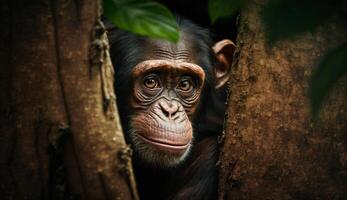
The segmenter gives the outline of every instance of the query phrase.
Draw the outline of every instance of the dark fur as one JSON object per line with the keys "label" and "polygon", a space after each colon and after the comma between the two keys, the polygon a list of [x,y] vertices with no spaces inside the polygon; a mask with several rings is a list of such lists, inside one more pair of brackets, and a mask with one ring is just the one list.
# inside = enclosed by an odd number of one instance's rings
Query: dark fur
{"label": "dark fur", "polygon": [[[217,169],[215,165],[218,157],[217,146],[217,134],[221,133],[225,107],[224,102],[225,96],[223,92],[219,92],[214,89],[214,84],[213,67],[216,61],[211,47],[213,46],[209,31],[197,26],[189,21],[182,19],[177,19],[181,30],[191,35],[194,40],[190,41],[194,46],[199,59],[198,64],[204,69],[206,76],[205,86],[201,98],[201,105],[194,120],[194,139],[192,151],[186,160],[178,166],[167,168],[166,169],[158,166],[150,166],[146,163],[141,162],[135,153],[134,160],[134,166],[136,178],[141,199],[216,199],[217,195]],[[142,53],[146,51],[145,46],[146,38],[135,35],[125,31],[114,28],[108,28],[109,32],[109,39],[111,46],[111,58],[116,71],[115,86],[117,96],[118,106],[120,112],[123,128],[125,132],[129,131],[128,122],[132,112],[128,105],[129,97],[132,85],[129,84],[132,67],[143,60]]]}

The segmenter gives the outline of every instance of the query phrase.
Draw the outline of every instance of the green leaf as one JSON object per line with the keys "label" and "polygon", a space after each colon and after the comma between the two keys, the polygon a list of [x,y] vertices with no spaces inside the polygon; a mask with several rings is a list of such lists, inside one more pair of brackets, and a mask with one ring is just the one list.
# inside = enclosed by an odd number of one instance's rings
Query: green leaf
{"label": "green leaf", "polygon": [[130,31],[137,34],[150,37],[162,39],[166,39],[173,42],[178,42],[179,38],[179,34],[178,25],[174,17],[170,11],[165,7],[158,3],[149,1],[139,0],[103,0],[103,5],[104,15],[112,22],[120,28],[126,30]]}
{"label": "green leaf", "polygon": [[316,117],[323,101],[328,95],[331,90],[333,86],[338,80],[338,79],[344,75],[347,75],[347,42],[342,45],[326,55],[318,67],[316,71],[312,74],[309,90],[309,95],[312,109],[311,109],[313,117]]}
{"label": "green leaf", "polygon": [[270,44],[275,42],[281,39],[288,39],[292,38],[298,34],[305,32],[311,32],[315,31],[318,26],[322,24],[336,14],[338,10],[340,10],[344,0],[317,1],[309,0],[292,1],[294,0],[268,0],[268,3],[263,7],[262,14],[262,19],[264,23],[266,29],[267,35],[267,39]]}
{"label": "green leaf", "polygon": [[236,11],[244,7],[248,2],[247,0],[209,0],[208,5],[208,12],[212,23],[214,23],[220,18],[225,18],[232,15],[233,13],[234,15]]}

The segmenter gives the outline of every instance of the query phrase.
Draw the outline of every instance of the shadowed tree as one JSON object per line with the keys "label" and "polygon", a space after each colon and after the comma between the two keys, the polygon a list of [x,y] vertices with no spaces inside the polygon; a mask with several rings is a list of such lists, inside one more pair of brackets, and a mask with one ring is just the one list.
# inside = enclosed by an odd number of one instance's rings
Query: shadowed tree
{"label": "shadowed tree", "polygon": [[133,177],[130,158],[131,153],[125,144],[119,122],[113,86],[113,68],[110,62],[108,51],[108,44],[103,25],[100,21],[100,2],[92,0],[66,1],[2,1],[0,7],[0,22],[1,26],[0,37],[1,94],[0,109],[0,197],[4,199],[137,199],[135,184]]}

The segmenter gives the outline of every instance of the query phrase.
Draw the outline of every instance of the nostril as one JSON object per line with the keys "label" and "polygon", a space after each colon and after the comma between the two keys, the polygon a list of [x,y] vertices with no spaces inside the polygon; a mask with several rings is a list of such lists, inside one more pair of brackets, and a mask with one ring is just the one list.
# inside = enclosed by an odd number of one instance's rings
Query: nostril
{"label": "nostril", "polygon": [[166,117],[170,118],[171,116],[170,112],[169,112],[166,110],[162,108],[162,111]]}
{"label": "nostril", "polygon": [[176,103],[166,102],[160,102],[159,104],[162,111],[164,115],[170,119],[175,117],[175,116],[179,109],[178,110],[178,105],[174,104]]}
{"label": "nostril", "polygon": [[174,106],[172,107],[172,111],[171,115],[174,116],[177,112],[178,114],[178,106]]}

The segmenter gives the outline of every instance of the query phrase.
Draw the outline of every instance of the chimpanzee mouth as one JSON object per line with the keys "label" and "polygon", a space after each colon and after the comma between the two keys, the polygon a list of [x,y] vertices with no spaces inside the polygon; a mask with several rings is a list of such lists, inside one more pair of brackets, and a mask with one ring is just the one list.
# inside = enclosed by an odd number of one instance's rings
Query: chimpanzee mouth
{"label": "chimpanzee mouth", "polygon": [[138,134],[139,138],[140,138],[144,141],[154,146],[160,150],[162,151],[166,151],[175,154],[183,154],[188,148],[190,144],[191,143],[183,144],[175,144],[166,142],[148,138],[140,134]]}

